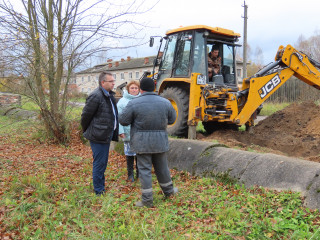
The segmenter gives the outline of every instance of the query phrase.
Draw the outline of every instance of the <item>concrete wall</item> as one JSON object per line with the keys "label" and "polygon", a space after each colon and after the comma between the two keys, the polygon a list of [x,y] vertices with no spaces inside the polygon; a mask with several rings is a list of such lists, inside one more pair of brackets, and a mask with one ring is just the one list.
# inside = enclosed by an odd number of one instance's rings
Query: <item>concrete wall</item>
{"label": "concrete wall", "polygon": [[21,105],[21,97],[20,95],[8,93],[4,93],[0,92],[0,106],[4,106],[17,105]]}
{"label": "concrete wall", "polygon": [[320,181],[319,177],[320,171],[320,163],[303,160],[295,158],[291,158],[273,154],[264,154],[248,152],[224,147],[207,142],[183,139],[170,139],[170,149],[168,156],[169,167],[190,172],[192,175],[205,176],[209,177],[221,174],[226,174],[248,187],[256,185],[278,190],[289,190],[301,192],[305,199],[305,205],[310,208],[316,209],[320,209]]}

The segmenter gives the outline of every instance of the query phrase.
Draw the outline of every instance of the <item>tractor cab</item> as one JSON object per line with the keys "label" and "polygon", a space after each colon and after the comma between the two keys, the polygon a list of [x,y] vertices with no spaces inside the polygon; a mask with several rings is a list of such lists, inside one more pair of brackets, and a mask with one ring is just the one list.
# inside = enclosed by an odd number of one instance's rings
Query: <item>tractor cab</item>
{"label": "tractor cab", "polygon": [[[159,66],[158,72],[156,76],[157,88],[158,91],[162,89],[161,85],[164,80],[169,81],[176,79],[173,81],[184,81],[181,79],[190,79],[193,72],[194,73],[200,73],[202,84],[211,84],[215,86],[227,86],[231,88],[237,88],[236,68],[235,59],[235,43],[240,35],[233,32],[233,31],[220,28],[216,28],[200,25],[196,25],[196,26],[184,27],[168,31],[164,37],[165,43],[160,46],[158,57],[162,54],[161,60],[155,65]],[[213,49],[215,53],[219,52],[217,56],[213,56]],[[154,42],[152,37],[150,42]]]}
{"label": "tractor cab", "polygon": [[[230,111],[226,110],[227,106],[226,92],[237,92],[238,88],[236,75],[235,52],[236,43],[240,35],[230,30],[200,25],[195,25],[171,30],[167,32],[165,37],[161,38],[161,42],[157,57],[154,65],[153,76],[156,83],[156,91],[163,97],[169,100],[176,111],[177,115],[176,121],[167,128],[169,135],[195,138],[197,122],[202,121],[205,129],[209,131],[210,124],[214,121],[223,121],[230,118]],[[152,46],[154,41],[153,37],[150,38],[150,46]],[[225,92],[217,94],[220,89],[225,89]],[[158,72],[154,73],[157,66]]]}

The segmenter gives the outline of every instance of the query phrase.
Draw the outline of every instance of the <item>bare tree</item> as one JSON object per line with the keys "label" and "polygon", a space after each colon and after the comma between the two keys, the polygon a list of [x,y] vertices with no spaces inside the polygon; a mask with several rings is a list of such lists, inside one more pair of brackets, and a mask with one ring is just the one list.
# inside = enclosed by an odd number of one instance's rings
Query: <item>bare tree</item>
{"label": "bare tree", "polygon": [[257,46],[255,50],[254,58],[254,62],[258,65],[262,66],[261,67],[263,66],[264,58],[262,49],[258,46]]}
{"label": "bare tree", "polygon": [[303,52],[315,60],[318,60],[316,61],[320,62],[320,33],[319,31],[315,31],[315,34],[307,39],[305,39],[302,35],[300,36],[299,37],[296,44],[295,44],[297,49]]}
{"label": "bare tree", "polygon": [[1,51],[7,65],[13,68],[18,76],[22,77],[31,94],[29,96],[40,106],[40,113],[48,132],[57,140],[62,143],[66,140],[66,111],[68,92],[68,84],[74,69],[88,59],[102,52],[107,53],[109,50],[119,48],[119,41],[125,39],[132,39],[146,26],[135,21],[135,16],[149,11],[153,6],[146,7],[144,0],[117,1],[95,0],[25,0],[15,1],[14,6],[10,0],[0,0],[0,18],[1,42],[0,46],[4,47]]}
{"label": "bare tree", "polygon": [[261,69],[263,60],[263,54],[261,49],[258,45],[253,55],[251,45],[247,44],[247,59],[249,60],[249,64],[247,64],[247,76],[250,77],[260,70]]}

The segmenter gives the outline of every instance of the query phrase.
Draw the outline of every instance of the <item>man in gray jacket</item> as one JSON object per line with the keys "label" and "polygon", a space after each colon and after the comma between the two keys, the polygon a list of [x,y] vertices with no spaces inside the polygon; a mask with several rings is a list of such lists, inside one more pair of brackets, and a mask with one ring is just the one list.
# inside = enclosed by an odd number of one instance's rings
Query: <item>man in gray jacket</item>
{"label": "man in gray jacket", "polygon": [[136,206],[141,207],[153,207],[152,176],[151,171],[153,166],[160,186],[165,196],[168,197],[178,192],[178,189],[173,187],[173,186],[167,161],[167,151],[169,150],[168,135],[166,129],[168,124],[174,123],[176,116],[176,112],[169,101],[153,92],[155,88],[154,81],[150,78],[143,78],[140,83],[141,96],[131,100],[123,111],[119,116],[119,122],[124,126],[131,125],[130,140],[130,144],[137,155],[137,160],[139,171],[139,176],[141,184],[142,197],[141,201],[136,202]]}

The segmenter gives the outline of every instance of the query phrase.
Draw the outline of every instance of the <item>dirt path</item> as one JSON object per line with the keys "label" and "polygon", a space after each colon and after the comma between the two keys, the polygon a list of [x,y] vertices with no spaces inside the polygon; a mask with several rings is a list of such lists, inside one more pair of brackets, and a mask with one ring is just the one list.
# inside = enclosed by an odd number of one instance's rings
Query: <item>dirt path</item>
{"label": "dirt path", "polygon": [[215,132],[209,136],[198,135],[198,139],[207,141],[211,141],[214,139],[230,147],[236,147],[247,150],[253,149],[262,152],[268,152],[295,157],[302,158],[311,161],[320,162],[320,107],[312,102],[304,102],[299,104],[295,103],[280,111],[260,121],[254,128],[253,133],[245,132],[238,132],[227,130],[221,130]]}

